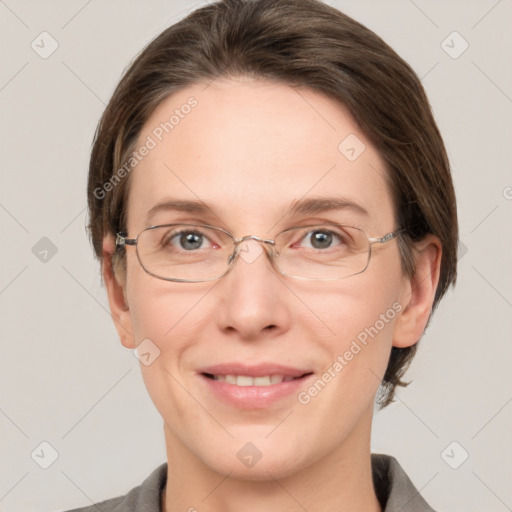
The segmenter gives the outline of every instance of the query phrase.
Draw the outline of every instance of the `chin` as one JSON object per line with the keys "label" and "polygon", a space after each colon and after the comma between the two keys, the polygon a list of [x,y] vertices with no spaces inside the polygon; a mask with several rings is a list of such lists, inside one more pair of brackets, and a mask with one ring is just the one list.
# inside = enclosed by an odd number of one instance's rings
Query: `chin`
{"label": "chin", "polygon": [[266,481],[284,478],[299,472],[305,465],[291,459],[287,454],[279,454],[273,453],[272,456],[263,456],[251,467],[247,466],[239,460],[237,455],[225,457],[221,460],[216,460],[214,464],[209,467],[214,471],[222,475],[229,475],[230,479],[245,481]]}
{"label": "chin", "polygon": [[322,457],[322,450],[308,450],[304,447],[314,448],[310,444],[306,444],[299,439],[294,439],[290,436],[278,437],[274,440],[255,435],[231,438],[223,443],[214,441],[207,445],[196,445],[194,452],[197,458],[212,471],[221,475],[229,475],[230,479],[245,481],[266,481],[288,477],[304,469]]}

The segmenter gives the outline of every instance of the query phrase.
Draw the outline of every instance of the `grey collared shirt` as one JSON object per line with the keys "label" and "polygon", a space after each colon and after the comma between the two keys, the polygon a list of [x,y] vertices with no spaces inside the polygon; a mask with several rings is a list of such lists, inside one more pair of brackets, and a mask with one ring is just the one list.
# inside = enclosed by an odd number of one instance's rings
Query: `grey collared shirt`
{"label": "grey collared shirt", "polygon": [[[436,512],[425,502],[395,458],[386,455],[372,454],[372,471],[375,490],[384,512]],[[128,494],[87,507],[73,510],[68,512],[126,512],[161,512],[161,496],[166,483],[167,473],[167,464],[162,464],[138,487],[131,490]]]}

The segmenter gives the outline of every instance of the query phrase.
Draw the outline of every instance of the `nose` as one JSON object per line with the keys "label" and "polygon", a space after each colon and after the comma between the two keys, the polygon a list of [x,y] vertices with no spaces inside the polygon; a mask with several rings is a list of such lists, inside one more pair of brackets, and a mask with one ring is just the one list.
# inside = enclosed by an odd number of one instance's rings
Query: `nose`
{"label": "nose", "polygon": [[263,249],[262,244],[254,239],[248,239],[242,241],[238,248],[235,262],[229,273],[223,277],[216,289],[219,296],[219,306],[217,310],[217,322],[220,329],[228,333],[237,333],[241,339],[250,340],[272,337],[283,333],[290,328],[290,312],[287,299],[289,292],[269,260],[269,253]]}

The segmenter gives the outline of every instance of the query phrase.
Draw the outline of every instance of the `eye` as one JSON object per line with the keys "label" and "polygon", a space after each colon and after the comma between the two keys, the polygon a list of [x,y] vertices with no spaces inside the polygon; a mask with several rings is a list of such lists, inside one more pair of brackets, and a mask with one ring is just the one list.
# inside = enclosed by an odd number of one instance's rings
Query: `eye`
{"label": "eye", "polygon": [[192,231],[181,231],[177,233],[171,233],[166,239],[164,245],[169,245],[178,249],[189,251],[194,251],[200,249],[210,248],[214,246],[204,234],[198,231]]}
{"label": "eye", "polygon": [[306,247],[316,249],[328,249],[336,245],[344,244],[341,236],[329,230],[321,229],[323,230],[316,230],[308,232],[301,240],[300,243],[303,247]]}

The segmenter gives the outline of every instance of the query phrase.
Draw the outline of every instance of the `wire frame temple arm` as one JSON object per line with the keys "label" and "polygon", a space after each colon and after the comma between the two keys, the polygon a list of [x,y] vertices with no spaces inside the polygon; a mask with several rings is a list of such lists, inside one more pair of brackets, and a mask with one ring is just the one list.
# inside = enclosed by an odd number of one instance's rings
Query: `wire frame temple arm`
{"label": "wire frame temple arm", "polygon": [[124,247],[126,245],[130,245],[134,246],[137,245],[137,239],[132,239],[126,238],[126,233],[121,232],[116,234],[116,246],[120,247]]}
{"label": "wire frame temple arm", "polygon": [[387,234],[380,238],[368,238],[371,244],[376,243],[385,243],[397,237],[399,233],[403,231],[404,230],[400,229],[393,232],[391,232]]}

